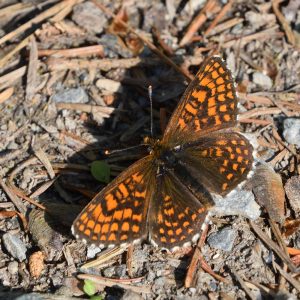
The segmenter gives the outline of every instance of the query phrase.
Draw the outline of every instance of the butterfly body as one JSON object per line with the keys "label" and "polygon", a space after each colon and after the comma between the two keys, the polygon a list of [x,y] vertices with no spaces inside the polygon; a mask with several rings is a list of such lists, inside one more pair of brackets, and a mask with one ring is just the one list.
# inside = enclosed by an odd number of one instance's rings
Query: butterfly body
{"label": "butterfly body", "polygon": [[170,249],[187,244],[197,236],[207,214],[208,208],[214,205],[212,194],[225,195],[234,189],[242,182],[246,180],[253,164],[252,147],[248,140],[234,129],[237,117],[237,99],[233,79],[223,60],[218,57],[212,57],[204,63],[192,82],[188,87],[172,116],[161,140],[146,138],[143,142],[149,145],[149,155],[138,161],[121,174],[105,188],[91,201],[74,222],[72,230],[76,237],[103,247],[107,246],[122,245],[148,238],[153,244]]}

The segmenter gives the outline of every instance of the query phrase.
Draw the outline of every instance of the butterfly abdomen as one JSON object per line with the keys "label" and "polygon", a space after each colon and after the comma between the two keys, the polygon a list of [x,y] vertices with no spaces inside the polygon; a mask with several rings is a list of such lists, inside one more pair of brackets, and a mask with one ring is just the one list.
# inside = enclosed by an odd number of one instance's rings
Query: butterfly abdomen
{"label": "butterfly abdomen", "polygon": [[[164,172],[166,172],[174,178],[174,180],[179,180],[187,188],[190,193],[200,201],[206,207],[211,207],[214,203],[210,194],[207,189],[205,189],[203,185],[194,177],[192,175],[172,150],[165,150],[160,157],[163,166]],[[207,201],[203,201],[203,199],[207,199]]]}

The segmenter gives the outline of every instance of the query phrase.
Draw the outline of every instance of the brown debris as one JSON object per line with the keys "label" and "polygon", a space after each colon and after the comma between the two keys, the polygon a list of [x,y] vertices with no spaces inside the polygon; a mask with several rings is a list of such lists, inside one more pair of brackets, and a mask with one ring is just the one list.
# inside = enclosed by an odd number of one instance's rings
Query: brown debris
{"label": "brown debris", "polygon": [[196,31],[198,31],[205,22],[207,19],[207,13],[214,9],[217,4],[217,1],[213,0],[208,0],[206,4],[203,8],[191,23],[187,30],[187,31],[184,36],[181,40],[179,44],[181,47],[185,45],[190,42],[192,38]]}
{"label": "brown debris", "polygon": [[[35,242],[44,253],[47,260],[51,260],[55,258],[60,256],[62,249],[62,242],[60,241],[59,234],[52,228],[55,223],[54,221],[49,221],[49,219],[46,215],[44,211],[35,209],[30,212],[28,219],[29,219],[29,230],[32,236],[33,241]],[[47,217],[47,222],[46,220]]]}
{"label": "brown debris", "polygon": [[264,207],[265,207],[271,219],[275,220],[277,222],[282,224],[285,219],[285,195],[284,191],[281,177],[270,167],[266,165],[261,165],[256,168],[254,177],[252,179],[253,190],[255,194],[257,201]]}
{"label": "brown debris", "polygon": [[48,49],[39,49],[38,51],[38,55],[39,57],[50,56],[58,57],[59,58],[64,57],[68,58],[69,57],[79,57],[92,56],[97,56],[104,57],[104,50],[103,46],[99,45],[95,45],[93,46],[82,47],[71,49],[60,49],[56,50]]}
{"label": "brown debris", "polygon": [[280,1],[276,0],[273,0],[272,3],[272,7],[276,16],[280,22],[286,34],[287,38],[287,39],[291,45],[296,46],[296,39],[294,34],[292,31],[290,26],[280,11],[279,7]]}
{"label": "brown debris", "polygon": [[31,276],[35,278],[36,278],[40,277],[45,267],[44,260],[44,255],[42,251],[38,251],[34,253],[29,257],[29,271]]}
{"label": "brown debris", "polygon": [[209,26],[204,33],[204,36],[207,36],[211,31],[215,29],[215,27],[222,19],[231,9],[234,2],[233,0],[229,0],[226,5],[223,6],[223,7],[215,18]]}
{"label": "brown debris", "polygon": [[4,103],[7,100],[12,96],[14,92],[14,88],[12,87],[5,89],[4,91],[0,93],[0,104]]}
{"label": "brown debris", "polygon": [[285,190],[289,203],[294,211],[294,212],[299,218],[300,212],[300,177],[299,175],[289,178],[285,185]]}

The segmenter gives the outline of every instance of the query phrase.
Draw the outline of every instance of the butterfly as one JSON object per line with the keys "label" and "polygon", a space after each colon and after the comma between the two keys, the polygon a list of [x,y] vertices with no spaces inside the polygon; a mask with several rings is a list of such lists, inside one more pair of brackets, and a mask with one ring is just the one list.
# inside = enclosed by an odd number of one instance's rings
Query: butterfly
{"label": "butterfly", "polygon": [[83,210],[75,220],[72,227],[72,232],[77,238],[100,247],[110,247],[118,245],[125,245],[147,239],[154,245],[168,249],[189,245],[198,238],[200,229],[204,222],[209,209],[214,205],[213,194],[224,196],[246,180],[253,163],[253,149],[247,138],[235,129],[237,121],[237,96],[233,78],[224,61],[219,56],[213,56],[206,60],[186,90],[171,117],[161,140],[146,138],[150,151],[149,155],[139,160],[123,172],[102,190]]}

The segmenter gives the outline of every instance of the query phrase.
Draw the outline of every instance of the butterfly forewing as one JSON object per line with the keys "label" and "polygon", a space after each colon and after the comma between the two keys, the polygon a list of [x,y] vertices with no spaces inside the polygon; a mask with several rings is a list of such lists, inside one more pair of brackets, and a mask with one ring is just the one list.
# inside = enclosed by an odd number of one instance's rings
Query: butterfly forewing
{"label": "butterfly forewing", "polygon": [[171,118],[164,135],[163,140],[166,144],[173,146],[196,140],[212,131],[216,131],[220,129],[231,127],[235,124],[237,115],[237,101],[235,88],[233,78],[224,61],[219,57],[211,57],[203,64],[200,70],[188,87]]}
{"label": "butterfly forewing", "polygon": [[145,237],[147,233],[146,225],[146,221],[148,209],[153,193],[153,189],[155,186],[155,175],[151,157],[147,156],[132,165],[98,194],[94,198],[74,221],[72,230],[74,235],[79,238],[95,244],[105,246],[123,244]]}

